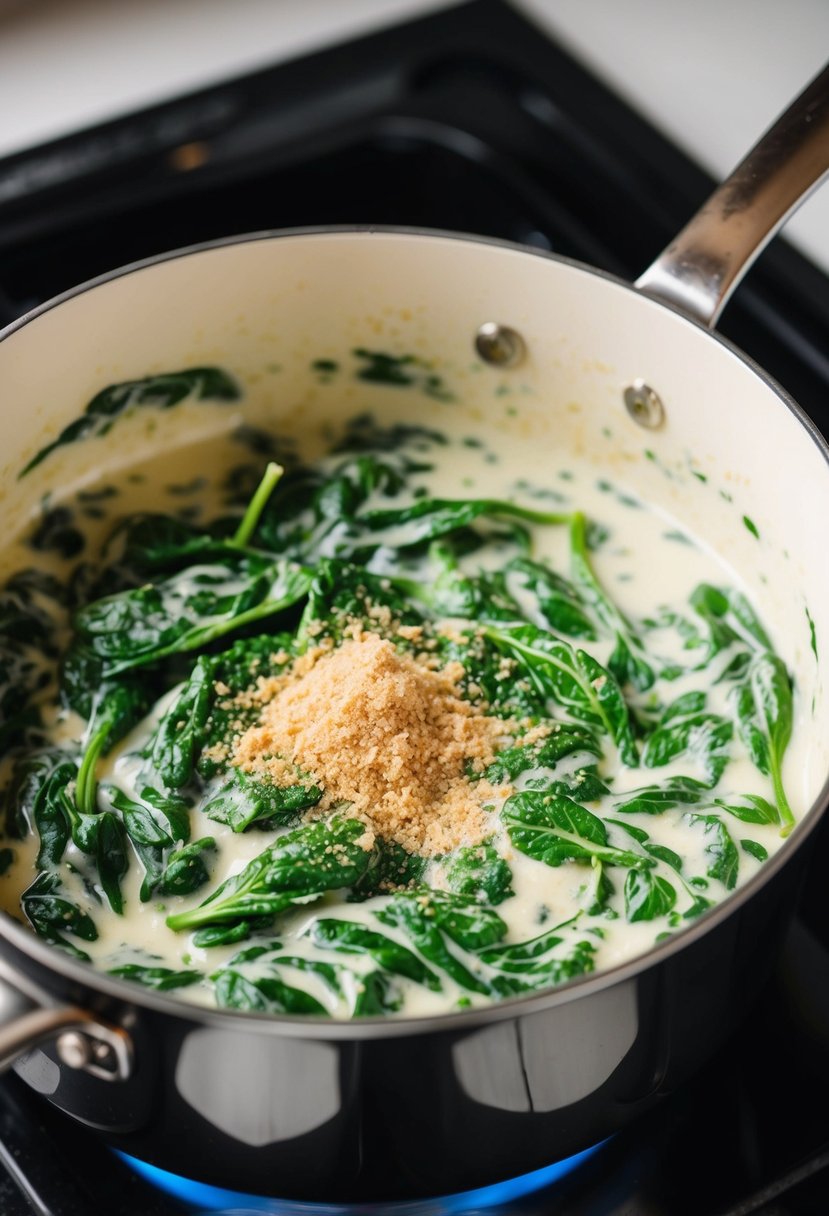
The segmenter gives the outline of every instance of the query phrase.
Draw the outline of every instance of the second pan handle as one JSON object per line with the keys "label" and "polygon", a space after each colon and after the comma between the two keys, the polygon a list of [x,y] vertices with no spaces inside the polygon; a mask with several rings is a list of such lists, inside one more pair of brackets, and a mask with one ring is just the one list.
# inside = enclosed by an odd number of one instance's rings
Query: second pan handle
{"label": "second pan handle", "polygon": [[765,245],[829,173],[829,65],[797,97],[669,245],[634,283],[644,293],[677,307],[713,329],[727,300]]}

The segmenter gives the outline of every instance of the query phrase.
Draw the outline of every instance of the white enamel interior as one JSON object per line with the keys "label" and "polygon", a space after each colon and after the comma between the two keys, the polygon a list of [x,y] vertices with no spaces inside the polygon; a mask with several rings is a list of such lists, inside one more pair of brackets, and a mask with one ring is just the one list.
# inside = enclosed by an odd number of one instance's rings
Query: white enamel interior
{"label": "white enamel interior", "polygon": [[[147,445],[184,443],[186,433],[227,425],[227,414],[201,406],[119,420],[109,441],[94,440],[61,450],[20,481],[16,475],[29,458],[79,414],[95,392],[110,383],[195,365],[218,364],[234,372],[247,387],[246,411],[285,430],[341,407],[350,412],[400,401],[415,420],[438,425],[443,410],[462,410],[472,424],[485,415],[500,429],[521,428],[534,442],[595,460],[597,470],[678,517],[741,571],[797,683],[799,710],[787,766],[807,767],[810,796],[818,799],[829,767],[829,700],[825,691],[829,644],[829,565],[822,556],[829,509],[829,467],[822,443],[773,386],[727,346],[661,305],[585,269],[514,248],[439,235],[386,232],[330,232],[266,237],[187,253],[101,282],[39,313],[0,341],[0,453],[0,507],[5,535],[16,532],[47,491],[93,475],[102,465],[132,461]],[[349,364],[357,347],[425,357],[456,393],[455,404],[415,398],[413,392],[338,378],[322,384],[311,362],[322,357]],[[529,355],[521,366],[507,372],[483,365],[472,348],[475,331],[487,319],[509,324],[523,335]],[[644,430],[628,417],[621,398],[624,387],[640,377],[660,393],[667,417],[659,430]],[[819,661],[811,648],[808,610],[814,623]],[[755,523],[760,539],[745,526],[744,515]],[[509,411],[520,402],[518,420]]]}

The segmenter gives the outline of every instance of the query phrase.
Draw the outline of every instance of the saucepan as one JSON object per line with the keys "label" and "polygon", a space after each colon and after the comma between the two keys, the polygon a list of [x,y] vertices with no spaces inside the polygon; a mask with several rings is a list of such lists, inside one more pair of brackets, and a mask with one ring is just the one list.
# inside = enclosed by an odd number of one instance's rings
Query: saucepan
{"label": "saucepan", "polygon": [[[813,422],[764,371],[712,330],[721,308],[756,254],[829,168],[829,69],[813,82],[656,262],[633,285],[563,258],[463,233],[366,228],[254,233],[180,250],[116,270],[40,306],[0,334],[2,530],[16,532],[49,487],[87,476],[99,450],[80,444],[22,480],[16,474],[105,385],[168,369],[212,363],[233,369],[259,413],[282,427],[326,407],[332,387],[309,369],[321,357],[335,361],[362,347],[421,357],[450,380],[470,418],[504,414],[505,391],[519,391],[538,443],[582,453],[700,532],[744,573],[748,589],[786,611],[792,623],[786,656],[801,690],[795,732],[806,738],[810,808],[780,849],[743,888],[648,954],[546,992],[440,1016],[335,1021],[214,1011],[100,973],[43,942],[10,916],[0,915],[0,1052],[3,1063],[52,1104],[114,1147],[163,1169],[234,1190],[307,1201],[389,1201],[477,1188],[583,1151],[639,1118],[699,1071],[747,1015],[762,988],[795,910],[813,839],[829,797],[829,566],[822,558],[829,507],[829,448]],[[339,388],[357,408],[381,409],[392,387],[355,381]],[[114,464],[164,437],[161,430],[111,445]]]}

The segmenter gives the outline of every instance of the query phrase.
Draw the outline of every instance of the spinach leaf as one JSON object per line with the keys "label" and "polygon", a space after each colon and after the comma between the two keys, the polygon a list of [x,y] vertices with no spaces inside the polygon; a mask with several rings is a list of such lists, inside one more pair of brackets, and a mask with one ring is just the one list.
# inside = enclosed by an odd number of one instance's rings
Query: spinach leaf
{"label": "spinach leaf", "polygon": [[445,561],[448,545],[431,546],[431,550],[437,557],[444,556],[444,567],[433,580],[409,580],[395,576],[394,585],[416,600],[424,603],[435,618],[456,618],[478,621],[520,621],[524,615],[505,587],[505,575],[499,572],[489,573],[467,574],[458,569],[453,556],[450,561]]}
{"label": "spinach leaf", "polygon": [[235,561],[193,566],[164,580],[100,599],[77,612],[73,621],[80,644],[103,661],[103,676],[110,677],[172,655],[198,649],[229,633],[286,609],[305,597],[311,585],[311,573],[289,562],[250,556]]}
{"label": "spinach leaf", "polygon": [[710,788],[717,784],[730,758],[729,747],[733,734],[733,725],[729,719],[703,710],[704,694],[691,693],[679,698],[666,709],[659,724],[646,739],[642,754],[642,763],[649,768],[665,766],[681,756],[700,767],[704,775],[701,782]]}
{"label": "spinach leaf", "polygon": [[94,827],[95,856],[100,883],[113,911],[121,916],[124,907],[121,880],[127,873],[129,866],[126,835],[123,823],[113,812],[103,812],[91,817]]}
{"label": "spinach leaf", "polygon": [[197,930],[192,936],[192,942],[195,947],[205,949],[226,945],[230,945],[245,940],[258,929],[264,929],[269,926],[271,918],[263,916],[235,922],[212,925],[208,925]]}
{"label": "spinach leaf", "polygon": [[216,852],[216,843],[212,837],[204,837],[173,852],[167,860],[167,864],[158,881],[156,890],[163,896],[179,896],[192,893],[209,881],[210,877],[204,854]]}
{"label": "spinach leaf", "polygon": [[634,631],[630,622],[604,590],[595,573],[588,553],[586,520],[582,513],[576,512],[571,516],[570,531],[572,575],[582,597],[602,624],[615,638],[615,647],[607,666],[622,687],[629,684],[640,691],[646,691],[654,684],[656,676],[646,654],[642,641]]}
{"label": "spinach leaf", "polygon": [[646,920],[652,920],[668,914],[675,905],[677,897],[675,888],[664,878],[657,874],[647,870],[630,870],[626,877],[624,894],[626,918],[631,923]]}
{"label": "spinach leaf", "polygon": [[772,650],[771,644],[766,633],[745,596],[734,588],[719,588],[703,583],[696,587],[690,598],[691,605],[707,626],[709,637],[705,665],[719,652],[738,642],[765,650]]}
{"label": "spinach leaf", "polygon": [[553,638],[531,624],[512,627],[488,625],[482,630],[486,636],[517,659],[521,668],[540,693],[563,707],[573,718],[600,728],[609,734],[616,744],[623,762],[629,766],[636,766],[639,761],[627,706],[615,677],[584,650],[575,650],[565,641]]}
{"label": "spinach leaf", "polygon": [[40,838],[40,845],[35,865],[40,870],[54,867],[60,862],[69,839],[70,831],[61,796],[66,787],[77,776],[77,763],[73,756],[61,748],[43,748],[22,755],[15,763],[5,799],[5,833],[13,839],[24,839],[31,830],[36,830]]}
{"label": "spinach leaf", "polygon": [[[366,627],[383,634],[396,630],[397,625],[418,625],[423,623],[423,615],[409,599],[397,589],[392,580],[372,574],[361,566],[326,558],[318,562],[309,588],[308,602],[296,635],[300,643],[305,645],[311,632],[319,636],[319,624],[324,625],[323,633],[340,640],[344,630],[352,621],[362,621]],[[390,626],[384,626],[381,613],[377,610],[386,610]]]}
{"label": "spinach leaf", "polygon": [[512,887],[512,873],[507,862],[498,855],[490,840],[477,845],[461,848],[451,855],[446,871],[446,877],[450,891],[465,898],[491,906],[497,905],[514,894]]}
{"label": "spinach leaf", "polygon": [[781,822],[778,809],[766,799],[759,795],[747,794],[740,796],[740,801],[735,801],[733,797],[727,800],[715,798],[712,803],[717,807],[726,811],[741,821],[758,824],[772,824]]}
{"label": "spinach leaf", "polygon": [[6,751],[13,745],[29,741],[29,736],[40,724],[39,711],[34,703],[36,695],[48,686],[51,678],[43,657],[52,658],[56,652],[55,631],[58,619],[62,616],[66,598],[65,588],[51,577],[36,570],[22,570],[9,579],[0,593],[0,748]]}
{"label": "spinach leaf", "polygon": [[143,787],[140,794],[141,801],[132,800],[118,787],[107,784],[103,790],[113,806],[120,811],[128,834],[135,844],[170,847],[178,843],[187,843],[190,837],[190,807],[186,799],[173,795],[165,795],[150,787]]}
{"label": "spinach leaf", "polygon": [[369,538],[374,545],[403,550],[417,546],[469,525],[482,516],[511,518],[536,524],[560,524],[569,522],[569,514],[541,512],[505,501],[493,499],[436,499],[422,498],[404,507],[363,511],[350,520],[349,535],[340,542],[338,549],[343,553]]}
{"label": "spinach leaf", "polygon": [[196,773],[207,780],[227,768],[227,761],[221,758],[228,738],[255,720],[259,707],[254,704],[246,708],[240,695],[255,686],[258,679],[281,672],[291,659],[293,638],[286,634],[271,634],[236,640],[227,650],[215,655],[200,655],[187,679],[182,683],[157,727],[147,750],[149,765],[168,789],[180,789],[192,781]]}
{"label": "spinach leaf", "polygon": [[615,805],[615,812],[657,815],[681,805],[694,804],[710,800],[711,794],[708,785],[692,778],[676,777],[670,779],[663,785],[648,785],[627,793],[623,801]]}
{"label": "spinach leaf", "polygon": [[238,874],[227,880],[197,908],[167,917],[166,924],[175,931],[254,917],[272,917],[296,903],[306,903],[327,891],[352,886],[368,868],[371,850],[364,847],[365,826],[357,820],[334,817],[329,822],[316,821],[281,835]]}
{"label": "spinach leaf", "polygon": [[519,660],[510,656],[481,630],[468,629],[455,632],[439,632],[434,640],[436,653],[443,664],[458,663],[463,672],[460,684],[464,696],[473,704],[484,705],[490,715],[533,722],[541,721],[548,716],[548,697],[526,673]]}
{"label": "spinach leaf", "polygon": [[166,864],[170,851],[177,843],[186,844],[190,837],[190,809],[187,801],[177,796],[167,796],[149,787],[142,788],[139,802],[130,798],[115,785],[106,785],[103,791],[113,807],[120,812],[126,833],[144,869],[144,877],[140,891],[141,902],[148,901],[164,877]]}
{"label": "spinach leaf", "polygon": [[48,675],[42,665],[41,657],[31,648],[12,639],[0,636],[0,747],[5,753],[10,748],[27,740],[27,736],[40,725],[40,714],[33,701],[34,695],[48,684]]}
{"label": "spinach leaf", "polygon": [[434,991],[440,991],[442,986],[439,977],[411,951],[387,936],[360,923],[331,918],[313,920],[307,931],[309,938],[316,946],[348,954],[362,954],[370,956],[383,972],[405,977],[425,986]]}
{"label": "spinach leaf", "polygon": [[397,1012],[403,1007],[403,994],[399,987],[386,973],[374,971],[361,977],[360,984],[354,1000],[353,1017],[383,1016]]}
{"label": "spinach leaf", "polygon": [[238,383],[226,372],[216,367],[189,368],[179,372],[155,375],[111,385],[98,392],[86,407],[82,415],[64,428],[55,440],[43,448],[27,463],[18,476],[23,477],[60,447],[93,437],[103,436],[108,433],[116,417],[137,408],[167,409],[190,397],[199,400],[234,401],[242,396]]}
{"label": "spinach leaf", "polygon": [[522,744],[519,740],[513,747],[502,749],[491,764],[484,771],[483,776],[489,782],[496,785],[515,780],[521,774],[534,769],[549,769],[555,771],[559,761],[565,757],[583,752],[590,756],[601,757],[602,750],[593,732],[583,726],[555,723],[550,733],[538,743],[530,745]]}
{"label": "spinach leaf", "polygon": [[108,974],[127,979],[157,991],[168,991],[183,987],[190,986],[203,980],[202,972],[194,970],[177,970],[165,967],[134,964],[126,964],[108,969]]}
{"label": "spinach leaf", "polygon": [[285,786],[275,784],[266,778],[260,779],[237,768],[231,768],[219,788],[211,792],[201,808],[207,817],[231,827],[235,833],[243,832],[252,825],[271,827],[291,824],[296,821],[302,811],[316,805],[324,792],[297,769],[296,784]]}
{"label": "spinach leaf", "polygon": [[300,468],[292,471],[279,486],[262,518],[258,534],[262,542],[273,551],[303,562],[317,560],[325,553],[330,555],[339,552],[342,539],[352,528],[355,514],[372,495],[395,497],[404,486],[407,475],[416,468],[409,459],[398,455],[382,459],[376,454],[367,452],[349,456],[324,473],[317,469]]}
{"label": "spinach leaf", "polygon": [[479,956],[493,971],[490,982],[493,993],[502,998],[553,986],[595,970],[596,945],[581,938],[571,944],[569,939],[575,927],[574,922],[568,922],[527,941],[493,948],[481,952]]}
{"label": "spinach leaf", "polygon": [[95,811],[97,788],[97,761],[133,728],[149,709],[150,697],[146,683],[134,677],[118,682],[105,682],[94,696],[91,717],[86,734],[86,745],[78,772],[75,798],[79,811],[88,815]]}
{"label": "spinach leaf", "polygon": [[704,815],[695,813],[689,815],[689,823],[701,826],[707,839],[704,851],[709,861],[707,873],[710,877],[718,879],[729,891],[736,886],[739,867],[739,851],[722,820],[717,815]]}
{"label": "spinach leaf", "polygon": [[67,940],[64,933],[91,943],[97,939],[98,933],[93,920],[89,915],[64,896],[62,883],[58,874],[53,871],[41,873],[22,895],[21,906],[27,919],[37,934],[48,942],[65,949],[77,957],[89,962],[89,955]]}
{"label": "spinach leaf", "polygon": [[346,898],[348,902],[360,902],[378,895],[414,886],[420,882],[426,867],[426,858],[409,852],[399,843],[377,837],[368,867],[352,886]]}
{"label": "spinach leaf", "polygon": [[502,818],[508,829],[510,840],[518,850],[537,860],[554,867],[572,861],[588,865],[594,857],[609,864],[637,868],[645,868],[654,864],[641,854],[616,848],[608,843],[607,831],[603,821],[571,799],[542,792],[526,791],[507,798],[502,811]]}
{"label": "spinach leaf", "polygon": [[781,659],[767,650],[753,656],[744,681],[736,689],[736,708],[739,731],[755,765],[762,773],[770,775],[778,808],[781,836],[787,836],[793,828],[795,820],[783,786],[782,769],[784,754],[791,736],[793,721],[793,701],[791,680]]}
{"label": "spinach leaf", "polygon": [[313,1014],[327,1016],[327,1010],[318,1000],[303,990],[286,984],[275,976],[248,978],[233,969],[224,969],[213,974],[215,1000],[219,1007],[263,1013]]}
{"label": "spinach leaf", "polygon": [[596,640],[596,628],[577,589],[557,572],[526,557],[520,557],[510,562],[506,569],[507,585],[517,582],[524,594],[531,593],[537,601],[539,614],[550,628],[558,633],[590,640]]}
{"label": "spinach leaf", "polygon": [[191,674],[166,712],[154,734],[149,750],[150,765],[168,789],[179,789],[191,781],[197,759],[203,745],[203,734],[216,696],[214,671],[215,663],[212,658],[202,655],[197,660]]}
{"label": "spinach leaf", "polygon": [[488,985],[483,974],[476,974],[452,952],[446,941],[446,936],[467,952],[492,944],[506,934],[506,925],[492,910],[466,904],[461,900],[436,891],[425,890],[395,896],[376,913],[378,920],[389,927],[398,929],[409,937],[420,955],[440,971],[444,972],[464,989],[484,994],[488,993]]}
{"label": "spinach leaf", "polygon": [[501,970],[519,972],[531,970],[538,964],[539,960],[564,941],[563,926],[558,925],[531,939],[518,943],[502,944],[482,950],[479,956],[486,963]]}

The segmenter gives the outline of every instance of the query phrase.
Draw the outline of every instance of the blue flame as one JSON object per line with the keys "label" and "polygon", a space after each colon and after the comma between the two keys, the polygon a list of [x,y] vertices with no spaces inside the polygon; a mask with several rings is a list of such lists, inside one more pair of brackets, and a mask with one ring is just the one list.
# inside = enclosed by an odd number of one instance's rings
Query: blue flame
{"label": "blue flame", "polygon": [[[355,1209],[345,1205],[280,1200],[227,1190],[185,1178],[120,1152],[118,1156],[152,1185],[186,1204],[194,1213],[223,1213],[227,1216],[346,1216]],[[506,1204],[530,1193],[550,1186],[575,1169],[601,1147],[601,1143],[538,1170],[495,1184],[438,1198],[386,1204],[359,1204],[360,1216],[391,1213],[395,1216],[456,1216]]]}

